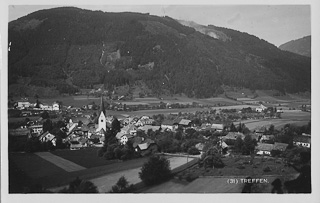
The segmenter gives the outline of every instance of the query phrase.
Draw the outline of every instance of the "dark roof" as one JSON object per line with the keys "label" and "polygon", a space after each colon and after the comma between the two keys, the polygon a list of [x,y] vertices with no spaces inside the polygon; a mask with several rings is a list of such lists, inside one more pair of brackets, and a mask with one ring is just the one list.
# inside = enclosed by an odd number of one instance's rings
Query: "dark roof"
{"label": "dark roof", "polygon": [[164,125],[174,125],[174,121],[172,120],[165,120],[161,123]]}
{"label": "dark roof", "polygon": [[310,143],[311,143],[311,138],[306,136],[295,136],[294,138],[293,136],[293,141],[297,142]]}
{"label": "dark roof", "polygon": [[258,143],[258,145],[256,147],[257,150],[266,151],[272,151],[274,147],[274,145],[272,144],[262,143]]}
{"label": "dark roof", "polygon": [[225,137],[224,135],[224,139],[231,139],[236,140],[239,135],[243,140],[245,136],[243,133],[235,132],[229,132]]}

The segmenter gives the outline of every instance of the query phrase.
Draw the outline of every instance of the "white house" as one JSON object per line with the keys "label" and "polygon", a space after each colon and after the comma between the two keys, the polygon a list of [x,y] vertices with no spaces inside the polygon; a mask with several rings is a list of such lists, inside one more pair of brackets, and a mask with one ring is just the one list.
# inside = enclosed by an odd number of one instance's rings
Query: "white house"
{"label": "white house", "polygon": [[18,106],[17,107],[21,109],[27,108],[30,107],[31,103],[30,105],[30,102],[26,101],[18,101],[17,104]]}
{"label": "white house", "polygon": [[41,136],[40,134],[39,140],[42,142],[46,142],[51,141],[54,146],[56,146],[56,139],[55,135],[52,134],[48,132],[43,133]]}
{"label": "white house", "polygon": [[211,128],[219,132],[223,131],[224,127],[224,125],[222,124],[213,124],[212,123]]}
{"label": "white house", "polygon": [[168,130],[173,131],[174,129],[174,121],[170,120],[164,120],[161,125],[161,129],[166,130]]}
{"label": "white house", "polygon": [[298,136],[293,138],[293,143],[294,145],[308,148],[311,148],[311,137],[305,136]]}
{"label": "white house", "polygon": [[46,110],[51,111],[53,110],[53,107],[47,104],[41,104],[39,105],[42,110]]}
{"label": "white house", "polygon": [[256,112],[261,112],[265,110],[266,108],[267,110],[267,107],[261,104],[260,106],[256,108]]}
{"label": "white house", "polygon": [[260,155],[267,155],[271,156],[271,151],[273,150],[274,146],[273,144],[262,143],[258,143],[257,147],[256,145],[257,154]]}
{"label": "white house", "polygon": [[52,109],[55,111],[59,111],[60,109],[60,105],[56,102],[54,102],[52,106]]}
{"label": "white house", "polygon": [[28,128],[31,129],[31,133],[38,134],[38,135],[42,133],[43,127],[42,125],[33,125]]}

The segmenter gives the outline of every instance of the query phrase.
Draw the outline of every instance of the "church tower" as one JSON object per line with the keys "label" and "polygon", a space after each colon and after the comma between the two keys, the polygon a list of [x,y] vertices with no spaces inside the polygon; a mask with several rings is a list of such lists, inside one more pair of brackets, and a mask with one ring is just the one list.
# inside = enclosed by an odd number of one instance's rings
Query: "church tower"
{"label": "church tower", "polygon": [[101,131],[99,130],[104,129],[105,132],[106,130],[106,114],[103,101],[103,97],[101,97],[100,112],[99,118],[98,121],[98,131]]}

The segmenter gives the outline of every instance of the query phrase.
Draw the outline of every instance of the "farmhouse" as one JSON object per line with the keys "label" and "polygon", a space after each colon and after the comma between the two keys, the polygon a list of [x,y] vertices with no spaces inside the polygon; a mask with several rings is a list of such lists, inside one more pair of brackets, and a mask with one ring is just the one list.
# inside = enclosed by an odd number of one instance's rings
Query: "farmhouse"
{"label": "farmhouse", "polygon": [[173,131],[174,129],[174,121],[170,120],[164,120],[161,125],[161,128],[165,130],[168,130]]}
{"label": "farmhouse", "polygon": [[260,142],[272,144],[274,143],[275,137],[274,135],[262,135],[261,140],[260,138]]}
{"label": "farmhouse", "polygon": [[46,132],[41,135],[40,134],[39,140],[42,142],[50,142],[48,141],[52,142],[53,146],[56,146],[56,136],[52,134],[47,131],[48,132]]}
{"label": "farmhouse", "polygon": [[28,128],[30,129],[32,134],[35,134],[40,135],[42,133],[43,127],[42,125],[33,125]]}
{"label": "farmhouse", "polygon": [[261,104],[260,106],[256,108],[256,112],[261,112],[259,113],[263,112],[266,108],[267,110],[267,107]]}
{"label": "farmhouse", "polygon": [[242,140],[243,138],[244,140],[245,136],[243,133],[237,132],[230,132],[225,136],[224,135],[223,140],[235,140],[238,138],[236,137],[241,137]]}
{"label": "farmhouse", "polygon": [[52,106],[52,110],[57,111],[61,110],[60,109],[60,105],[56,102],[54,102]]}
{"label": "farmhouse", "polygon": [[224,127],[224,125],[222,124],[212,124],[211,127],[213,129],[216,131],[220,132],[223,131]]}
{"label": "farmhouse", "polygon": [[156,131],[161,129],[161,126],[156,126],[146,125],[141,127],[140,127],[137,129],[144,131],[146,134],[150,128],[152,131]]}
{"label": "farmhouse", "polygon": [[293,138],[293,144],[297,146],[303,146],[301,147],[311,148],[311,137],[305,136],[297,136]]}
{"label": "farmhouse", "polygon": [[262,143],[258,143],[257,147],[256,145],[257,154],[260,155],[271,155],[271,151],[273,150],[274,146],[273,144]]}
{"label": "farmhouse", "polygon": [[29,103],[31,102],[25,101],[18,101],[17,104],[17,108],[22,109],[29,108],[31,104]]}

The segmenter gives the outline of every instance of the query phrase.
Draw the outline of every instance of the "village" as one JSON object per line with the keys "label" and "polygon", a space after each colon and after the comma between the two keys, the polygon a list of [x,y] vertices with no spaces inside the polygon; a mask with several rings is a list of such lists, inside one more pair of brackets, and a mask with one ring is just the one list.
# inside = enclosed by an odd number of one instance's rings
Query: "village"
{"label": "village", "polygon": [[[197,149],[200,155],[204,146],[212,137],[224,141],[219,144],[224,148],[230,148],[228,144],[233,145],[239,136],[243,141],[246,135],[250,136],[256,142],[255,153],[258,155],[270,155],[273,150],[285,151],[288,145],[288,139],[282,143],[274,134],[274,128],[271,133],[269,130],[270,126],[259,126],[254,129],[249,129],[245,127],[241,127],[241,121],[256,119],[281,118],[282,110],[278,110],[274,107],[267,107],[261,104],[254,109],[250,107],[239,110],[233,109],[205,110],[192,113],[182,113],[176,114],[147,116],[147,115],[138,116],[122,114],[117,116],[109,115],[105,107],[103,98],[101,96],[100,105],[93,104],[89,104],[81,108],[77,108],[69,106],[62,106],[58,101],[50,105],[37,102],[33,104],[27,101],[18,101],[13,109],[20,110],[20,117],[26,117],[23,121],[9,128],[9,140],[13,140],[21,142],[26,142],[30,139],[37,139],[42,143],[51,143],[51,149],[58,148],[68,148],[71,150],[77,150],[89,147],[103,147],[107,130],[114,128],[114,125],[118,125],[115,137],[119,145],[126,145],[127,141],[131,141],[136,151],[144,151],[155,145],[159,147],[156,136],[150,139],[151,132],[163,133],[171,132],[173,137],[180,133],[183,138],[187,137],[190,132],[196,132],[199,143],[193,143],[193,147]],[[294,136],[293,143],[295,145],[310,148],[311,144],[310,134],[303,132]],[[20,144],[20,149],[13,149],[13,151],[20,150],[24,151]],[[239,126],[235,127],[233,122],[238,122]],[[162,146],[162,152],[167,147]],[[188,153],[188,149],[183,151]]]}

